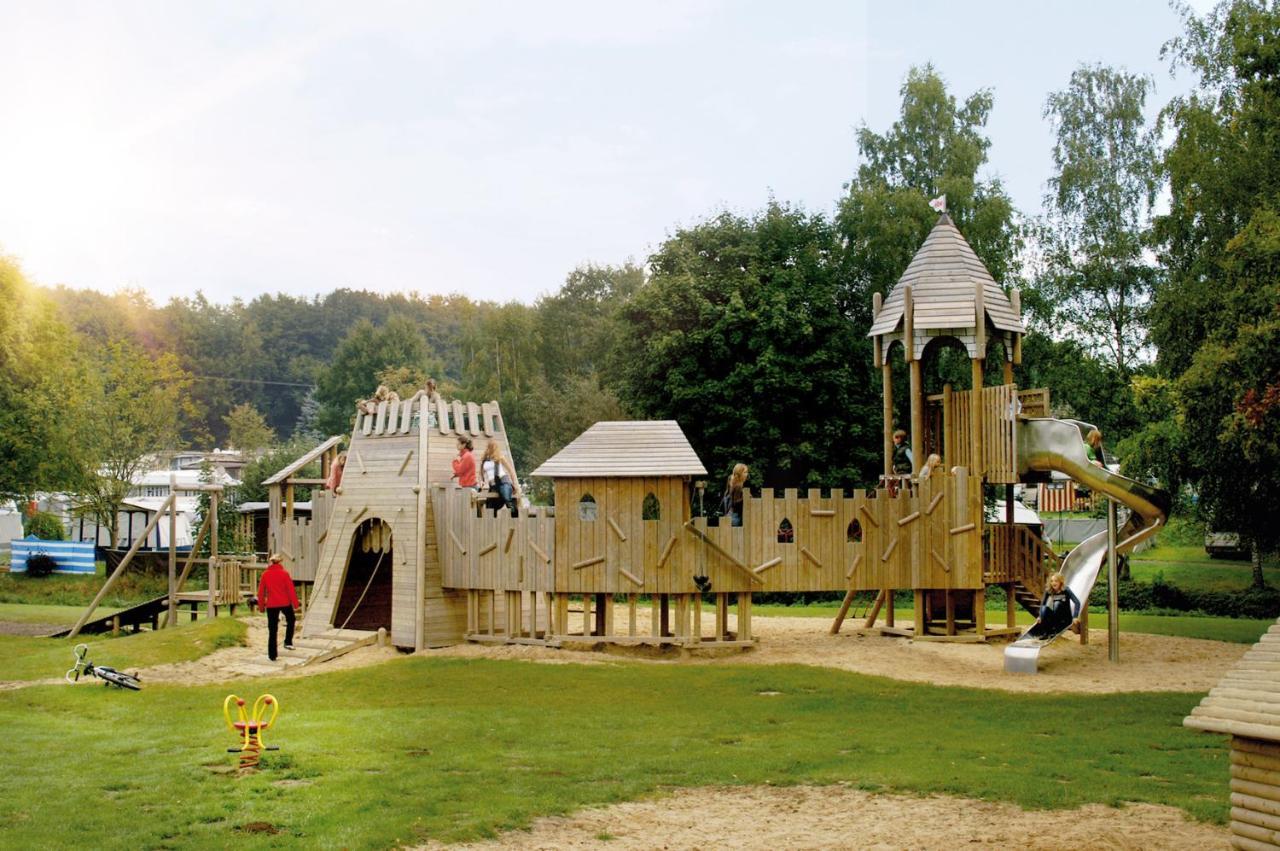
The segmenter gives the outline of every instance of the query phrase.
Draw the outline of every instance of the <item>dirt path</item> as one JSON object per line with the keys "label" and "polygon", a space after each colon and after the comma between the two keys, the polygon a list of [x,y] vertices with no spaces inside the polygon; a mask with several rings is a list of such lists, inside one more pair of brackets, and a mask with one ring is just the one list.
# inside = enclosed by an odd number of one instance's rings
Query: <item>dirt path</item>
{"label": "dirt path", "polygon": [[1095,804],[1068,811],[1025,811],[1014,805],[943,796],[915,797],[892,794],[874,794],[844,787],[766,787],[680,789],[668,796],[582,811],[570,816],[538,819],[530,831],[512,831],[488,842],[451,846],[434,843],[420,847],[426,851],[446,849],[694,849],[733,848],[739,851],[844,848],[881,849],[1023,848],[1028,849],[1170,849],[1174,851],[1227,847],[1230,834],[1223,828],[1189,821],[1179,809],[1140,803],[1117,809]]}

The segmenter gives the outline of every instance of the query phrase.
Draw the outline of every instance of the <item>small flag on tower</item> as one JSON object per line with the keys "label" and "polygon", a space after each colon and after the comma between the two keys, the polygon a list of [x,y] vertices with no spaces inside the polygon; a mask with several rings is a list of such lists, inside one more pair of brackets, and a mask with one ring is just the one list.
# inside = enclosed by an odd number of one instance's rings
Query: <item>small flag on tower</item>
{"label": "small flag on tower", "polygon": [[940,213],[946,213],[946,195],[944,194],[933,199],[929,202],[929,206],[936,211]]}

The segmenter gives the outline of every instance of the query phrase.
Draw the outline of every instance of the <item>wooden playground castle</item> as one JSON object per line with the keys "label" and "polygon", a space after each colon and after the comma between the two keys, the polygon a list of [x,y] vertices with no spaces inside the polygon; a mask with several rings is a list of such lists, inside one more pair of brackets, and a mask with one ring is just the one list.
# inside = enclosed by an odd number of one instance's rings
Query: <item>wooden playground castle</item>
{"label": "wooden playground castle", "polygon": [[[705,492],[707,472],[675,422],[599,422],[534,472],[553,479],[556,507],[534,507],[514,517],[484,508],[482,496],[450,480],[458,435],[471,437],[478,457],[492,440],[510,457],[499,405],[418,397],[380,402],[375,413],[358,413],[341,486],[333,493],[315,490],[310,521],[292,517],[292,492],[299,469],[320,458],[326,475],[339,441],[330,440],[267,482],[271,488],[270,541],[302,576],[315,577],[303,634],[386,628],[398,646],[420,648],[465,641],[559,644],[571,641],[736,646],[752,643],[751,602],[757,592],[836,591],[846,595],[832,632],[839,631],[857,591],[876,595],[862,628],[922,639],[979,641],[1013,633],[1016,603],[1035,610],[1047,571],[1057,556],[1030,528],[1012,523],[1012,485],[1019,480],[1017,428],[1021,417],[1047,415],[1047,391],[1019,391],[1011,379],[1023,336],[1017,291],[1007,297],[944,213],[887,299],[874,298],[873,352],[883,374],[885,475],[872,490],[765,490],[746,494],[742,527],[732,527],[694,510]],[[891,363],[898,356],[907,364],[913,477],[895,477],[891,465],[895,391]],[[971,361],[972,388],[925,395],[924,369],[937,347],[960,346]],[[1003,486],[1009,513],[1004,522],[989,523],[984,511],[984,486]],[[1008,605],[1002,624],[987,623],[984,594],[991,585],[1005,588]],[[989,342],[1002,360],[1003,384],[982,386]],[[911,590],[914,608],[910,623],[895,622],[893,594]],[[939,453],[943,466],[927,478],[917,475],[929,452]],[[643,630],[636,612],[642,598],[653,613]],[[713,479],[708,501],[716,501],[722,485]]]}

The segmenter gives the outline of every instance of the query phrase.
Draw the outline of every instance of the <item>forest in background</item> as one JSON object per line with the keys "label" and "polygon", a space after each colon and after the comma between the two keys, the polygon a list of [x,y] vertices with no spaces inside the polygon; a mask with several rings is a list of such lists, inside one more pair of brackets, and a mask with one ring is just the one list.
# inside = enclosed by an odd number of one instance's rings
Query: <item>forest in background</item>
{"label": "forest in background", "polygon": [[[525,473],[597,420],[639,417],[677,419],[716,480],[738,459],[752,464],[752,484],[803,486],[870,484],[880,468],[880,388],[868,338],[873,294],[890,290],[937,219],[927,202],[945,193],[949,213],[998,282],[1021,289],[1027,333],[1017,383],[1051,390],[1055,412],[1099,425],[1131,476],[1154,476],[1180,494],[1187,484],[1206,523],[1241,532],[1258,553],[1276,550],[1280,529],[1269,518],[1280,496],[1280,440],[1274,411],[1280,397],[1280,6],[1264,0],[1227,0],[1202,18],[1184,9],[1184,31],[1165,46],[1164,58],[1197,78],[1194,90],[1163,105],[1157,124],[1144,118],[1153,81],[1105,66],[1082,66],[1046,99],[1044,116],[1054,130],[1053,171],[1040,211],[1017,211],[989,164],[986,125],[996,92],[954,95],[934,67],[917,67],[901,85],[901,112],[891,128],[857,130],[858,165],[827,214],[775,199],[753,212],[721,211],[671,233],[643,263],[572,269],[559,289],[527,305],[343,289],[312,298],[265,294],[248,302],[216,303],[199,294],[157,305],[140,291],[100,292],[29,283],[13,258],[0,263],[0,496],[21,498],[40,491],[70,490],[90,506],[111,505],[148,453],[177,446],[259,448],[349,431],[353,403],[383,382],[409,393],[434,376],[446,396],[500,401],[518,467]],[[933,372],[967,388],[967,367],[944,349]],[[423,290],[448,288],[424,271]]]}

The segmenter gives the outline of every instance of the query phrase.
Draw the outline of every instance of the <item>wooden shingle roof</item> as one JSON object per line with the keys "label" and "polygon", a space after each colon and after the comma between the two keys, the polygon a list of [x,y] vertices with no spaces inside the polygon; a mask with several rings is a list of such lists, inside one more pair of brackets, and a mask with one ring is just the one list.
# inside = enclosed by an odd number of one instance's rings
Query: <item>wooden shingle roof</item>
{"label": "wooden shingle roof", "polygon": [[903,321],[904,287],[911,286],[914,306],[913,325],[917,330],[973,328],[976,324],[976,288],[981,285],[986,316],[996,329],[1024,333],[1023,324],[1009,299],[949,217],[943,213],[899,280],[885,300],[868,336],[876,336],[894,332]]}
{"label": "wooden shingle roof", "polygon": [[631,477],[654,476],[705,476],[707,472],[676,421],[607,421],[598,422],[535,470],[531,475],[553,477]]}
{"label": "wooden shingle roof", "polygon": [[1184,721],[1185,726],[1206,731],[1280,742],[1280,621],[1276,622],[1208,694]]}

